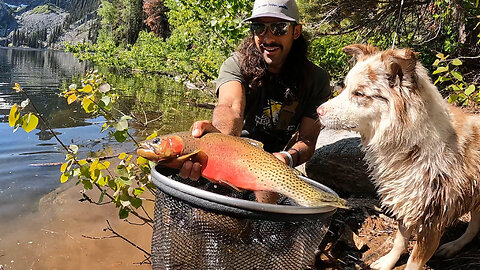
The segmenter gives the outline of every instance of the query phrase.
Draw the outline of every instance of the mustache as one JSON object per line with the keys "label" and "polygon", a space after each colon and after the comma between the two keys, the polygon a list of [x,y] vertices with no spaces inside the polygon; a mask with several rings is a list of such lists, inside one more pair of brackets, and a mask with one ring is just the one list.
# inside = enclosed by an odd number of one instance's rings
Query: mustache
{"label": "mustache", "polygon": [[269,43],[265,43],[265,42],[260,45],[262,48],[267,47],[278,47],[282,49],[284,47],[280,44],[275,42]]}

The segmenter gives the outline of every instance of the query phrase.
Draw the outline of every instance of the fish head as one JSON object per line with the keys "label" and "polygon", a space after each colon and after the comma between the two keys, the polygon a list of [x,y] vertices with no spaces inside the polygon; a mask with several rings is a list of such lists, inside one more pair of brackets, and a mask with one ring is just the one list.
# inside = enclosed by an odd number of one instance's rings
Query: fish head
{"label": "fish head", "polygon": [[174,135],[164,135],[166,136],[161,136],[142,142],[136,152],[141,156],[147,159],[158,162],[172,159],[177,157],[181,155],[184,148],[184,143],[181,137]]}

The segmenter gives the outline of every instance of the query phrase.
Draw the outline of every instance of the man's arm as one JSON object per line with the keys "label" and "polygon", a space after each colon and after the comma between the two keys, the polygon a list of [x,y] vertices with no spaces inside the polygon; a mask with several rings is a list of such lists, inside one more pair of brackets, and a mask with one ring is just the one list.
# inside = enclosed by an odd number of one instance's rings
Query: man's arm
{"label": "man's arm", "polygon": [[[212,123],[206,120],[194,122],[192,129],[192,136],[199,137],[206,132],[219,132],[226,134],[240,136],[243,126],[243,119],[246,100],[244,85],[237,81],[230,81],[221,85],[218,91],[218,103],[213,112]],[[193,180],[198,180],[201,174],[201,165],[197,162],[185,161],[179,173],[182,178],[189,178]]]}
{"label": "man's arm", "polygon": [[[316,143],[319,133],[321,129],[321,125],[318,120],[313,119],[308,117],[303,117],[300,124],[299,129],[299,134],[298,139],[287,151],[292,157],[294,166],[297,166],[309,160],[312,156],[315,150]],[[276,157],[288,164],[288,158],[286,155],[279,153],[273,153]]]}
{"label": "man's arm", "polygon": [[240,136],[243,126],[244,112],[246,101],[245,87],[239,81],[230,81],[221,85],[218,90],[218,103],[213,112],[212,123],[221,133],[231,135]]}

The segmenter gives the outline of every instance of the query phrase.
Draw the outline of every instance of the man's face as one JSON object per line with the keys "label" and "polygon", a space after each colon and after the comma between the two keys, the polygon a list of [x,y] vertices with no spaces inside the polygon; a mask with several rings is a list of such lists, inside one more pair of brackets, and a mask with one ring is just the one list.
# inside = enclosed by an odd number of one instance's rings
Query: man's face
{"label": "man's face", "polygon": [[[254,41],[258,49],[262,54],[268,66],[269,71],[274,73],[278,73],[281,71],[282,67],[286,60],[292,46],[294,40],[300,36],[302,29],[301,25],[297,25],[289,24],[287,33],[280,36],[274,35],[268,26],[266,30],[263,34],[258,35],[254,33]],[[251,23],[272,23],[285,22],[277,18],[265,17],[256,19]]]}

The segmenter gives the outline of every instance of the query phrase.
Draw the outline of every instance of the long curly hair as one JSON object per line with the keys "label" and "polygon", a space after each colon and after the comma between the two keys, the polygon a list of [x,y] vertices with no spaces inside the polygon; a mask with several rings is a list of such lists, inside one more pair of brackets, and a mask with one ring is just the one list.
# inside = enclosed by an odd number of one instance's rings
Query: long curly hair
{"label": "long curly hair", "polygon": [[[298,38],[293,41],[292,47],[283,66],[281,73],[282,82],[285,86],[286,90],[285,95],[285,101],[288,103],[299,98],[304,94],[303,91],[299,91],[299,89],[308,89],[304,87],[307,72],[308,62],[307,56],[308,48],[308,44],[306,39],[302,33]],[[253,35],[249,35],[243,40],[238,49],[240,68],[242,74],[249,86],[249,91],[257,91],[263,87],[268,79],[268,66],[263,56],[256,46],[254,40]]]}

